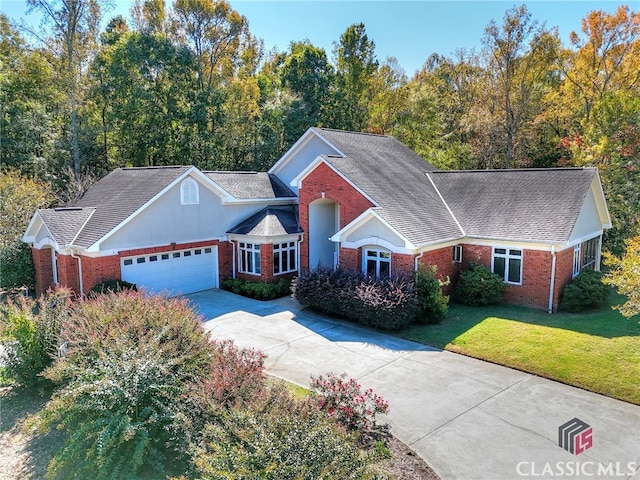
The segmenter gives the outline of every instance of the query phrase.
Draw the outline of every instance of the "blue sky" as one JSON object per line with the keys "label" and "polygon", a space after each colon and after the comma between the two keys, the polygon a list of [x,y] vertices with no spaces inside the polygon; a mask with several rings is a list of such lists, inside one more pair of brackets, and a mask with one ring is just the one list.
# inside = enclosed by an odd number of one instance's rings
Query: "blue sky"
{"label": "blue sky", "polygon": [[[421,0],[404,1],[316,0],[281,1],[271,0],[230,0],[232,7],[248,18],[251,32],[264,41],[266,51],[276,47],[281,51],[286,50],[290,42],[308,39],[315,45],[324,48],[331,58],[334,44],[349,25],[360,22],[365,24],[367,33],[376,45],[376,53],[379,61],[394,55],[409,76],[419,69],[430,54],[434,52],[449,56],[460,48],[478,48],[485,26],[494,18],[499,24],[507,9],[523,2],[481,1],[443,1]],[[621,2],[603,0],[597,1],[562,0],[554,1],[533,0],[525,3],[534,18],[550,27],[558,27],[562,39],[567,45],[570,32],[580,30],[582,20],[590,10],[602,10],[612,14]],[[15,20],[22,18],[32,21],[33,15],[26,17],[26,2],[22,0],[0,0],[0,10]],[[108,16],[119,13],[127,16],[131,1],[115,0],[115,7]],[[640,3],[636,0],[628,3],[632,9],[637,11]]]}

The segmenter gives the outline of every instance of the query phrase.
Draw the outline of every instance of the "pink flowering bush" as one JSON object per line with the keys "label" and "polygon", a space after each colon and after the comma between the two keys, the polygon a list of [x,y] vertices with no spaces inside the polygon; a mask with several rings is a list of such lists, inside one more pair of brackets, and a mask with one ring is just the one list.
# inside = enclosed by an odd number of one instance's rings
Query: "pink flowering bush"
{"label": "pink flowering bush", "polygon": [[325,411],[348,430],[358,431],[365,438],[381,428],[376,423],[376,415],[389,413],[389,404],[384,398],[374,392],[371,388],[363,390],[360,384],[353,378],[347,378],[346,374],[338,375],[330,373],[325,376],[313,377],[311,385],[314,391],[313,397],[318,407]]}

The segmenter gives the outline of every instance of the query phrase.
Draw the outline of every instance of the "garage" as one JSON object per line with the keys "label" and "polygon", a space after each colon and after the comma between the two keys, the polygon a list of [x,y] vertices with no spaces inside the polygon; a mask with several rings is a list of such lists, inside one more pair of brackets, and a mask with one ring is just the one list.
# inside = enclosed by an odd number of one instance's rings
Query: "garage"
{"label": "garage", "polygon": [[175,250],[122,258],[121,263],[122,280],[136,284],[139,289],[144,289],[149,293],[161,293],[171,295],[186,294],[213,288],[218,288],[218,254],[216,246],[211,246],[181,250]]}

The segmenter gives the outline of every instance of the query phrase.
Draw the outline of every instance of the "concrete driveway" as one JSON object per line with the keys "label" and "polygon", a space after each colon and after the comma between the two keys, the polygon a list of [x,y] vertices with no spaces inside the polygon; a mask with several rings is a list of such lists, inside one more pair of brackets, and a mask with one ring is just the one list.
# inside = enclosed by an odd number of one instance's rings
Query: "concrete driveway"
{"label": "concrete driveway", "polygon": [[[511,369],[418,344],[331,319],[300,308],[299,304],[288,298],[267,302],[257,302],[216,289],[187,296],[206,319],[205,325],[213,338],[234,340],[238,346],[258,348],[267,354],[266,366],[269,373],[308,388],[311,375],[344,372],[357,379],[366,388],[371,387],[390,402],[389,422],[395,435],[418,453],[444,479],[484,479],[495,480],[521,478],[611,478],[640,480],[640,407]],[[577,456],[559,447],[559,427],[576,417],[592,427],[593,446]]]}

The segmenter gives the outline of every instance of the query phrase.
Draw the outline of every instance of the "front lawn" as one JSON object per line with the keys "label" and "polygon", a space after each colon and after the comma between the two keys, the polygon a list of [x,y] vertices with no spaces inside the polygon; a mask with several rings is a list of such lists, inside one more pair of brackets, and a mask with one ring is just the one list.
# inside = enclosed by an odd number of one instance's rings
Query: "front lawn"
{"label": "front lawn", "polygon": [[[433,346],[518,369],[640,405],[640,331],[639,318],[626,319],[616,311],[608,307],[594,312],[578,314],[561,313],[550,315],[545,312],[520,307],[504,305],[485,307],[474,307],[452,304],[446,318],[438,325],[414,325],[400,332],[399,336]],[[612,299],[612,304],[622,303],[624,297],[616,296]]]}

